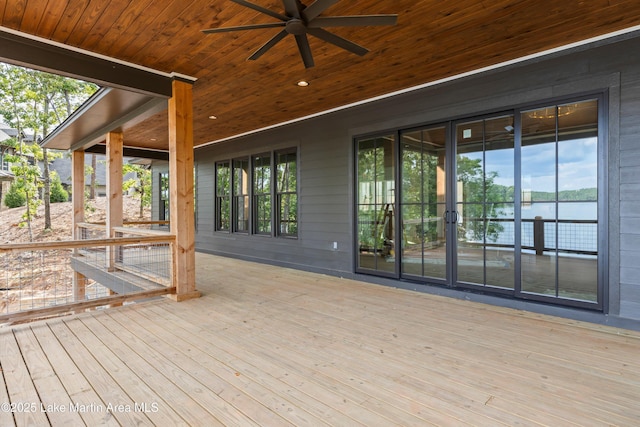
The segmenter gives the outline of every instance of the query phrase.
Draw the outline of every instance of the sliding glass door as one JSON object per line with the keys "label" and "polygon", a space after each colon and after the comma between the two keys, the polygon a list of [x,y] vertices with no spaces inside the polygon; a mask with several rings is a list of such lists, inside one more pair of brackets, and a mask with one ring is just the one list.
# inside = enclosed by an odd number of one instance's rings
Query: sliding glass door
{"label": "sliding glass door", "polygon": [[357,214],[357,271],[421,282],[476,289],[524,298],[595,308],[602,307],[604,269],[600,254],[606,244],[600,225],[607,208],[598,203],[602,191],[602,169],[598,159],[603,156],[599,106],[602,99],[595,97],[574,102],[554,103],[540,107],[516,109],[505,113],[420,127],[357,140],[356,208]]}
{"label": "sliding glass door", "polygon": [[358,140],[357,151],[357,232],[356,241],[358,254],[357,261],[357,268],[387,274],[395,274],[396,270],[395,205],[395,160],[396,140],[394,134]]}
{"label": "sliding glass door", "polygon": [[522,112],[521,185],[522,244],[520,248],[521,266],[521,291],[524,296],[544,296],[594,302],[598,302],[598,226],[599,222],[598,205],[598,150],[599,146],[598,99],[567,104],[551,105]]}
{"label": "sliding glass door", "polygon": [[456,250],[454,256],[455,273],[454,277],[456,282],[510,289],[514,289],[514,247],[515,243],[514,222],[515,217],[514,192],[514,115],[501,116],[459,123],[455,126],[456,171],[454,184],[455,198],[455,210],[454,214]]}
{"label": "sliding glass door", "polygon": [[447,211],[446,158],[446,138],[447,132],[445,126],[435,126],[401,133],[401,197],[400,208],[402,237],[401,271],[403,276],[415,276],[432,278],[438,281],[445,281],[447,277],[447,226],[444,215]]}

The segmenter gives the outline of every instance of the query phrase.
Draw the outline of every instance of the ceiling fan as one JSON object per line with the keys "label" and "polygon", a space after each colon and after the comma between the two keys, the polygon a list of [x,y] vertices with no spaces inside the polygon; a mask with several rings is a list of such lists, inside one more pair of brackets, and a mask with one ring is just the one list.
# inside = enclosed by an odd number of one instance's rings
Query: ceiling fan
{"label": "ceiling fan", "polygon": [[309,34],[360,56],[366,55],[368,49],[325,30],[326,27],[372,26],[395,25],[397,21],[397,15],[362,15],[340,16],[318,16],[324,11],[340,0],[316,0],[308,6],[303,5],[300,0],[282,0],[285,11],[284,15],[245,0],[230,0],[238,4],[270,16],[279,20],[279,22],[207,29],[201,31],[207,34],[258,29],[284,27],[281,31],[269,40],[250,56],[248,60],[256,60],[289,34],[294,35],[305,67],[309,68],[314,66],[314,60],[310,48],[307,36]]}

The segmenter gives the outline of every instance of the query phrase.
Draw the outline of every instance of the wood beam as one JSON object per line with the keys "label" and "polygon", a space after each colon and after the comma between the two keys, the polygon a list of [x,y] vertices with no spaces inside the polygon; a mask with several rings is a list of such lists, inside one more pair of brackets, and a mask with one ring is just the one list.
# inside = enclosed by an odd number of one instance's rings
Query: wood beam
{"label": "wood beam", "polygon": [[123,180],[123,132],[108,132],[106,139],[107,175],[106,179],[107,201],[106,223],[107,229],[107,237],[113,237],[113,228],[123,226],[123,192],[122,188]]}
{"label": "wood beam", "polygon": [[75,241],[81,238],[77,225],[84,222],[84,194],[85,188],[84,151],[72,151],[72,191],[73,213],[73,225],[72,236]]}
{"label": "wood beam", "polygon": [[176,247],[173,274],[176,286],[176,293],[170,297],[178,301],[200,297],[200,292],[195,289],[195,222],[194,218],[193,131],[192,83],[175,79],[172,84],[172,96],[168,102],[169,144],[170,229],[176,238]]}
{"label": "wood beam", "polygon": [[171,77],[163,73],[144,68],[131,63],[113,60],[103,56],[99,56],[89,51],[56,44],[46,39],[24,34],[7,28],[0,28],[0,59],[4,62],[36,69],[43,71],[92,82],[101,86],[116,87],[145,94],[156,95],[163,97],[169,97],[171,93]]}
{"label": "wood beam", "polygon": [[[85,155],[84,151],[72,151],[72,198],[73,208],[72,231],[74,240],[78,240],[82,239],[81,232],[77,224],[84,223],[84,202],[85,180],[84,159]],[[84,301],[86,294],[85,288],[86,282],[86,277],[79,272],[74,272],[72,285],[73,289],[74,302]]]}
{"label": "wood beam", "polygon": [[[106,219],[106,237],[111,238],[115,237],[114,228],[123,226],[123,191],[122,187],[123,181],[123,132],[112,131],[107,134],[106,139],[107,172],[106,183],[107,196]],[[121,247],[117,246],[113,246],[109,248],[109,265],[108,270],[111,271],[115,269],[115,265],[122,257]]]}

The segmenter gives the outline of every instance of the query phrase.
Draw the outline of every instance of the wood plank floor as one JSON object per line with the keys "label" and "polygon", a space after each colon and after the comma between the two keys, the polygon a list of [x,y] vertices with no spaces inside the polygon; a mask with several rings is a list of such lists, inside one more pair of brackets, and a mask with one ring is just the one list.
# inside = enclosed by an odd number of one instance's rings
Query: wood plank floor
{"label": "wood plank floor", "polygon": [[204,294],[200,299],[178,303],[165,299],[101,311],[0,329],[0,425],[66,425],[319,426],[445,426],[449,425],[510,426],[640,426],[640,333],[286,269],[197,254],[198,289]]}

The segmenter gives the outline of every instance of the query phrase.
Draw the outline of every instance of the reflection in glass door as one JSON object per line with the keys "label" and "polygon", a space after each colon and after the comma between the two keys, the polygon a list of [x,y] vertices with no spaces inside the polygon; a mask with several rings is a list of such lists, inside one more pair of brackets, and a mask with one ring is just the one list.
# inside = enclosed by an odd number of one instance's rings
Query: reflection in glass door
{"label": "reflection in glass door", "polygon": [[514,245],[514,125],[513,114],[462,123],[456,125],[455,209],[453,221],[456,225],[455,282],[514,289],[514,270],[515,266]]}
{"label": "reflection in glass door", "polygon": [[357,222],[358,226],[357,241],[358,254],[357,261],[357,268],[395,274],[395,225],[394,220],[395,210],[395,151],[396,143],[394,135],[389,135],[359,140],[357,146]]}
{"label": "reflection in glass door", "polygon": [[598,302],[598,100],[589,100],[570,104],[554,105],[522,112],[522,156],[521,181],[522,207],[521,290],[524,294],[591,302]]}
{"label": "reflection in glass door", "polygon": [[606,222],[606,206],[598,203],[603,170],[597,159],[605,149],[600,140],[600,97],[533,108],[515,109],[513,113],[456,121],[358,139],[356,143],[357,271],[416,281],[480,289],[516,297],[590,308],[601,308],[606,266],[599,253],[607,248],[599,225]]}
{"label": "reflection in glass door", "polygon": [[403,132],[401,136],[401,218],[402,242],[401,271],[404,276],[416,276],[440,279],[444,281],[447,277],[446,248],[447,233],[445,220],[446,204],[445,160],[446,136],[446,128],[441,126]]}

